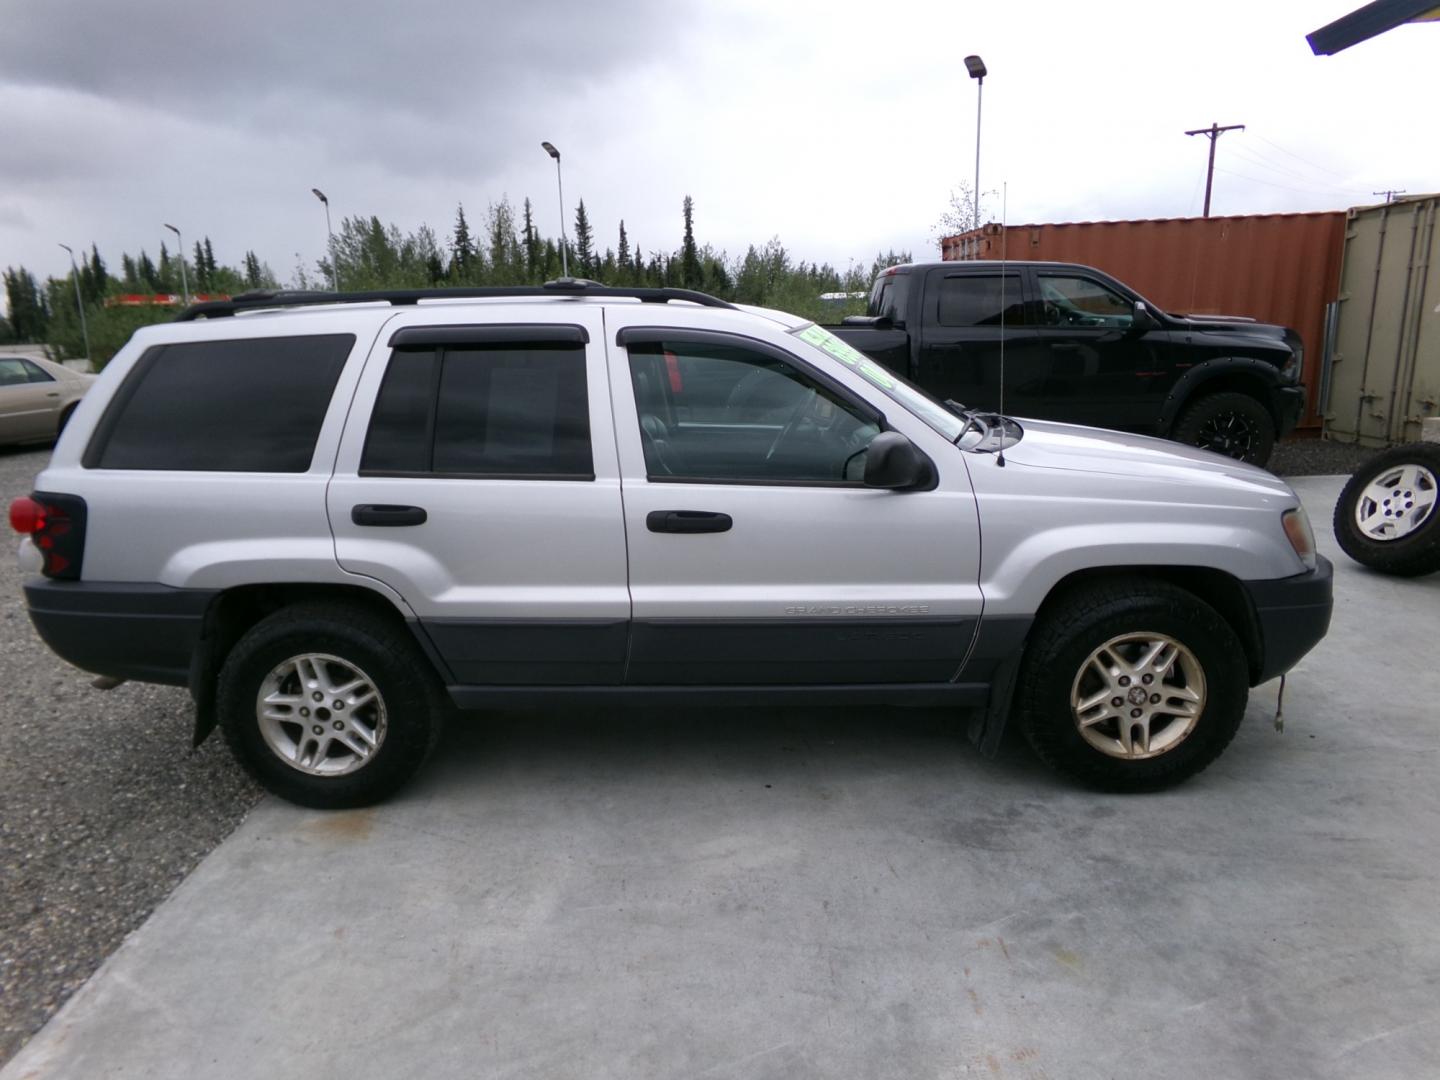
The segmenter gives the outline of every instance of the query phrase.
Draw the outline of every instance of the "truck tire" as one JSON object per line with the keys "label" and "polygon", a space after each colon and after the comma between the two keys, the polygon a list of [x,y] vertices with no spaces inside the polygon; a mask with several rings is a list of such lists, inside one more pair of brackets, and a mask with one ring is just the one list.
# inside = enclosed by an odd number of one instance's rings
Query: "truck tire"
{"label": "truck tire", "polygon": [[430,664],[404,629],[366,612],[334,604],[309,604],[286,608],[262,620],[241,638],[224,661],[219,677],[217,707],[220,723],[233,753],[262,786],[278,796],[303,806],[330,809],[369,805],[391,795],[418,770],[438,740],[444,715],[443,692]]}
{"label": "truck tire", "polygon": [[1025,654],[1017,703],[1020,727],[1036,754],[1052,768],[1089,787],[1110,792],[1152,791],[1175,785],[1206,768],[1230,743],[1243,717],[1248,695],[1248,666],[1242,646],[1226,619],[1192,594],[1162,581],[1109,581],[1074,589],[1047,610]]}
{"label": "truck tire", "polygon": [[1440,483],[1440,443],[1413,443],[1389,449],[1358,469],[1346,484],[1337,503],[1333,521],[1334,534],[1342,549],[1354,560],[1377,571],[1406,578],[1440,570],[1440,509],[1437,505],[1437,487]]}
{"label": "truck tire", "polygon": [[1264,466],[1270,458],[1276,437],[1275,423],[1267,408],[1259,401],[1245,393],[1223,392],[1203,397],[1186,407],[1173,428],[1172,437],[1175,441],[1204,448],[1252,464]]}

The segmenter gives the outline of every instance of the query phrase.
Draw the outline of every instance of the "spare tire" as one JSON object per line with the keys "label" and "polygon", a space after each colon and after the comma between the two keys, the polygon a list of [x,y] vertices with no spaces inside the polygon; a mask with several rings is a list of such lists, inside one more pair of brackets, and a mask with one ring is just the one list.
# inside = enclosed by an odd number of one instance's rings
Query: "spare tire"
{"label": "spare tire", "polygon": [[1413,443],[1397,446],[1372,459],[1354,473],[1343,490],[1335,510],[1333,526],[1338,543],[1348,556],[1368,567],[1392,575],[1410,577],[1440,570],[1440,509],[1437,505],[1437,489],[1440,485],[1440,443]]}

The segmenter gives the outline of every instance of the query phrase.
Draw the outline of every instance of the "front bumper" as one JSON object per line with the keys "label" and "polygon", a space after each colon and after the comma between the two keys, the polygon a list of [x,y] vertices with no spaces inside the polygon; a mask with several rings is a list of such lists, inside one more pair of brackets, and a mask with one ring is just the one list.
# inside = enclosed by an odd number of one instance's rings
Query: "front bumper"
{"label": "front bumper", "polygon": [[1295,429],[1304,410],[1307,391],[1302,383],[1275,388],[1272,393],[1272,399],[1277,425],[1277,437],[1284,437]]}
{"label": "front bumper", "polygon": [[1333,606],[1333,565],[1322,556],[1318,556],[1316,569],[1289,578],[1243,582],[1256,615],[1260,634],[1261,657],[1256,685],[1287,672],[1324,637],[1329,627]]}

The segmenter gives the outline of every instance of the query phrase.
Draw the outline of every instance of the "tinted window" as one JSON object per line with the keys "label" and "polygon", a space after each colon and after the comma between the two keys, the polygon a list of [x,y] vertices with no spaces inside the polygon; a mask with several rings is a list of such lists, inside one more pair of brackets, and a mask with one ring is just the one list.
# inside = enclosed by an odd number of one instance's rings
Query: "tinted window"
{"label": "tinted window", "polygon": [[910,278],[908,274],[893,274],[881,276],[873,288],[868,310],[868,314],[873,317],[888,317],[895,326],[903,326],[906,321]]}
{"label": "tinted window", "polygon": [[1025,323],[1023,298],[1019,275],[971,275],[945,277],[938,280],[936,319],[938,326],[963,327],[1002,326],[1002,313],[1004,326],[1017,326]]}
{"label": "tinted window", "polygon": [[110,406],[84,461],[88,467],[193,471],[305,472],[310,466],[318,434],[342,368],[355,340],[353,334],[252,339],[156,346],[147,352],[134,367]]}
{"label": "tinted window", "polygon": [[1124,328],[1132,325],[1134,313],[1133,305],[1129,300],[1098,282],[1085,278],[1048,275],[1040,275],[1038,279],[1041,302],[1041,318],[1044,324],[1055,326],[1091,326],[1103,328]]}
{"label": "tinted window", "polygon": [[487,476],[535,476],[587,478],[593,477],[584,348],[548,344],[529,346],[521,344],[395,352],[377,399],[362,461],[362,471]]}
{"label": "tinted window", "polygon": [[863,478],[865,448],[879,431],[878,418],[869,408],[851,402],[778,355],[742,347],[678,342],[632,346],[630,364],[647,470],[650,479],[705,479],[759,482],[860,482]]}

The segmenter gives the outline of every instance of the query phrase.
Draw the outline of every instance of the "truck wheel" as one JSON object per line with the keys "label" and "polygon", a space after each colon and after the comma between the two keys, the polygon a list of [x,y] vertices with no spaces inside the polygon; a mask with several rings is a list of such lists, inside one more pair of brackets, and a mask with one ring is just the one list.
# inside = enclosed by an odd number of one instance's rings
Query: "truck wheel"
{"label": "truck wheel", "polygon": [[1054,769],[1092,788],[1116,792],[1155,791],[1175,784],[1206,768],[1231,741],[1243,716],[1248,696],[1248,669],[1244,652],[1232,628],[1218,613],[1190,593],[1162,582],[1107,582],[1073,590],[1047,612],[1024,658],[1018,704],[1021,729],[1038,756]]}
{"label": "truck wheel", "polygon": [[1269,460],[1276,436],[1275,423],[1266,407],[1254,398],[1242,393],[1226,392],[1209,395],[1188,406],[1180,416],[1173,429],[1172,438],[1179,442],[1204,448],[1249,463],[1263,466]]}
{"label": "truck wheel", "polygon": [[442,692],[427,660],[403,630],[366,613],[335,605],[304,605],[279,611],[261,621],[240,639],[226,659],[219,675],[217,707],[222,728],[234,755],[267,790],[299,805],[327,809],[369,805],[392,794],[417,771],[438,739],[443,713]]}
{"label": "truck wheel", "polygon": [[1357,470],[1344,487],[1334,513],[1334,532],[1341,547],[1351,558],[1373,569],[1397,576],[1416,576],[1440,570],[1440,511],[1437,507],[1437,489],[1440,485],[1440,444],[1416,443],[1391,448]]}

